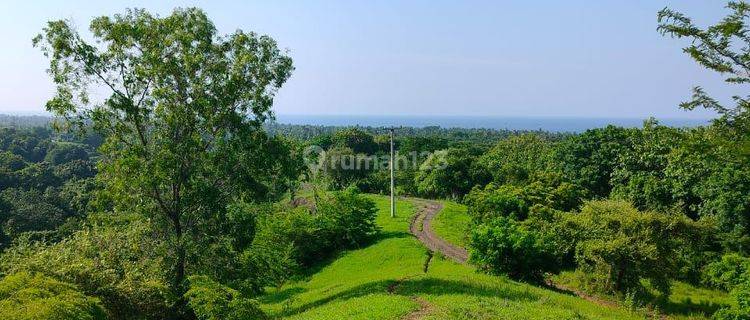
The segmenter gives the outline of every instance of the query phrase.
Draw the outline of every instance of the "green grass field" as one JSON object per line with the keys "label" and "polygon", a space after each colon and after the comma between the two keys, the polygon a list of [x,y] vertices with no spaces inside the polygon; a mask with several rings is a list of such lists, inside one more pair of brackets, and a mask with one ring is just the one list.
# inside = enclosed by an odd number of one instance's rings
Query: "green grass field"
{"label": "green grass field", "polygon": [[[725,292],[718,290],[696,287],[683,282],[674,282],[672,286],[672,292],[668,300],[657,299],[651,304],[655,304],[661,313],[668,315],[670,319],[685,320],[689,320],[708,319],[714,312],[723,307],[729,306],[733,303],[732,298]],[[551,281],[568,288],[577,289],[582,287],[573,271],[565,271],[551,277]],[[597,296],[598,299],[607,300],[617,300],[613,297],[603,296]],[[652,289],[652,294],[657,295],[656,291]],[[647,282],[643,282],[648,286]]]}
{"label": "green grass field", "polygon": [[467,238],[469,225],[471,220],[466,211],[466,206],[450,201],[441,201],[443,208],[435,217],[432,221],[432,228],[435,233],[450,243],[463,247],[467,247],[468,243],[468,239]]}
{"label": "green grass field", "polygon": [[430,259],[426,250],[408,231],[408,220],[414,212],[413,206],[405,200],[398,203],[396,219],[389,218],[387,197],[372,196],[379,208],[378,222],[382,228],[381,236],[372,244],[364,248],[343,253],[328,263],[318,267],[304,280],[268,290],[267,294],[259,298],[263,308],[273,317],[291,319],[544,319],[562,320],[567,319],[643,319],[642,315],[628,312],[623,309],[599,305],[571,295],[476,272],[474,268],[436,257]]}

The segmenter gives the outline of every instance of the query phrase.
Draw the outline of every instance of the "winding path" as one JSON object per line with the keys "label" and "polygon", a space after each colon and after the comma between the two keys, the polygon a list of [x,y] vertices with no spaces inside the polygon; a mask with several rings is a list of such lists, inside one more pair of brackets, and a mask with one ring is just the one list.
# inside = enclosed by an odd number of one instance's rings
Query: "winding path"
{"label": "winding path", "polygon": [[454,245],[446,241],[442,238],[435,234],[431,227],[431,223],[436,214],[442,209],[442,204],[436,201],[419,199],[414,199],[414,204],[420,207],[410,223],[410,232],[416,236],[428,249],[435,252],[439,252],[445,256],[459,263],[465,263],[468,258],[468,252],[463,248]]}
{"label": "winding path", "polygon": [[[468,259],[468,253],[466,249],[452,244],[435,234],[431,227],[431,223],[433,219],[442,209],[442,204],[438,201],[414,198],[412,198],[413,203],[418,207],[417,213],[413,217],[409,226],[410,232],[416,236],[427,248],[434,252],[439,252],[445,256],[459,263],[465,263]],[[617,303],[606,301],[548,281],[547,285],[556,289],[568,292],[581,298],[603,306],[616,307]],[[420,308],[405,317],[404,319],[421,319],[427,314],[431,313],[431,306],[425,301],[417,297],[413,297],[414,301],[420,304]],[[660,319],[668,319],[665,315]]]}

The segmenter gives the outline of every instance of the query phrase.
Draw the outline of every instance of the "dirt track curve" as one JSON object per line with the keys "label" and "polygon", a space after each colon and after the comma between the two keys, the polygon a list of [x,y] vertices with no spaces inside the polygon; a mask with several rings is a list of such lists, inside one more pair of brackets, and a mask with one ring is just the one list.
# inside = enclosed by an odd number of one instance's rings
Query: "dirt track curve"
{"label": "dirt track curve", "polygon": [[439,252],[445,256],[459,263],[465,263],[468,258],[468,252],[463,248],[454,245],[446,241],[435,234],[431,227],[432,220],[435,216],[442,208],[442,204],[436,201],[418,199],[420,200],[414,200],[414,204],[418,206],[417,214],[415,214],[410,224],[410,232],[416,236],[426,247],[435,252]]}
{"label": "dirt track curve", "polygon": [[[446,241],[435,234],[431,227],[431,221],[442,208],[442,204],[436,201],[421,199],[411,199],[418,209],[410,224],[410,232],[416,236],[427,248],[434,252],[439,252],[457,262],[464,263],[468,260],[468,253],[466,249],[454,245]],[[547,285],[575,295],[581,298],[603,306],[618,306],[613,302],[604,300],[578,292],[557,284],[550,282]],[[413,300],[421,305],[420,309],[408,315],[405,319],[420,319],[426,314],[430,312],[431,306],[423,300]],[[668,319],[665,315],[660,319]]]}

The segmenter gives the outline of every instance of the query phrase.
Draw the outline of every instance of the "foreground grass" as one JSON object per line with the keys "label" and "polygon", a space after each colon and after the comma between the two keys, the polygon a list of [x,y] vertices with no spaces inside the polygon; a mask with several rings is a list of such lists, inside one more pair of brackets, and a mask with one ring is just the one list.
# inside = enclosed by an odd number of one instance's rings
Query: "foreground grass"
{"label": "foreground grass", "polygon": [[[733,302],[730,296],[725,292],[719,290],[696,287],[683,282],[673,282],[672,288],[672,292],[668,299],[660,299],[656,290],[649,289],[653,297],[652,301],[648,302],[648,309],[653,309],[655,305],[660,314],[668,315],[670,319],[688,320],[707,319],[720,308],[731,305]],[[581,291],[583,286],[575,272],[571,271],[566,271],[556,275],[552,276],[550,280],[560,285],[573,290]],[[614,301],[618,298],[610,296],[598,295],[595,298],[605,300]],[[630,306],[633,308],[643,308],[643,306]],[[644,281],[644,285],[648,288],[648,283]]]}
{"label": "foreground grass", "polygon": [[277,289],[270,289],[267,295],[259,297],[264,310],[274,317],[292,319],[398,319],[406,317],[421,309],[421,319],[642,319],[642,317],[618,308],[603,306],[570,295],[511,281],[507,279],[478,273],[470,266],[462,265],[436,257],[431,259],[424,247],[408,233],[408,222],[415,209],[408,201],[398,202],[396,219],[389,218],[388,201],[386,197],[372,196],[379,208],[378,222],[382,229],[381,236],[369,247],[344,253],[327,265],[323,265],[305,281],[291,283]]}

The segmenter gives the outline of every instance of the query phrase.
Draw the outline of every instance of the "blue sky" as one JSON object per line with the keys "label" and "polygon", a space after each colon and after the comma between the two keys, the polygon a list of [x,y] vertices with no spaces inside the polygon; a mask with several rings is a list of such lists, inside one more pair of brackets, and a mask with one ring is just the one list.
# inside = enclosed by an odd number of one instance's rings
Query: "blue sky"
{"label": "blue sky", "polygon": [[738,90],[725,85],[719,76],[703,70],[681,52],[686,41],[661,37],[656,31],[656,12],[666,6],[683,11],[704,25],[717,21],[725,14],[722,1],[700,1],[615,0],[607,1],[296,1],[80,1],[3,1],[0,5],[0,27],[3,44],[0,54],[0,113],[41,113],[54,88],[45,72],[47,62],[39,51],[31,46],[31,39],[49,19],[71,18],[84,33],[92,17],[117,13],[128,7],[142,7],[164,15],[179,6],[195,6],[204,8],[223,34],[240,28],[270,35],[289,51],[295,62],[296,72],[276,97],[275,112],[282,114],[470,115],[477,116],[663,117],[700,118],[712,116],[706,111],[685,112],[678,109],[677,104],[689,97],[691,86],[700,85],[724,101]]}

